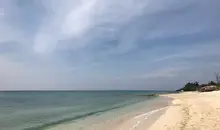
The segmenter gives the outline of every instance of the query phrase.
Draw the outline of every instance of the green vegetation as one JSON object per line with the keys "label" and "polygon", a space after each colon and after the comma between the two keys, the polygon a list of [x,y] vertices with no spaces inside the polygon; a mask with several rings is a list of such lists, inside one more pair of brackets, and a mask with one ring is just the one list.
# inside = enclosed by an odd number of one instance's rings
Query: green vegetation
{"label": "green vegetation", "polygon": [[200,91],[202,87],[203,88],[207,86],[216,86],[215,90],[220,90],[220,78],[219,73],[215,73],[216,82],[214,81],[210,81],[206,84],[201,84],[200,86],[199,82],[195,81],[196,82],[189,82],[186,84],[185,84],[183,88],[176,90],[177,91]]}
{"label": "green vegetation", "polygon": [[176,91],[197,91],[200,87],[199,83],[197,82],[188,82],[184,87]]}

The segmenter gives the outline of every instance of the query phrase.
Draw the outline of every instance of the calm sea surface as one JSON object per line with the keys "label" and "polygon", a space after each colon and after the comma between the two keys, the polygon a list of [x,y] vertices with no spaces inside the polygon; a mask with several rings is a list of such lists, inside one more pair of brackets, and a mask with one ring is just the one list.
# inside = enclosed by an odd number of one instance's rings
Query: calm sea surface
{"label": "calm sea surface", "polygon": [[36,92],[0,92],[0,130],[39,130],[59,124],[65,123],[69,121],[79,120],[84,119],[91,116],[97,115],[131,105],[137,103],[155,98],[155,97],[142,96],[144,95],[154,93],[163,93],[156,91],[68,91],[54,91]]}

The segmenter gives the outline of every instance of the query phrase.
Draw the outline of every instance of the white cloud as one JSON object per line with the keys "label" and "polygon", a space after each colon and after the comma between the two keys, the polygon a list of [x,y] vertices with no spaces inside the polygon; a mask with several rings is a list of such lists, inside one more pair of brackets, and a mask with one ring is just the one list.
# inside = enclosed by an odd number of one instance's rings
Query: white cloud
{"label": "white cloud", "polygon": [[88,2],[84,1],[80,2],[70,1],[62,1],[64,2],[56,1],[50,1],[46,3],[44,3],[46,8],[47,8],[48,12],[47,16],[46,16],[44,24],[40,27],[39,31],[35,37],[34,42],[34,51],[38,53],[45,53],[54,49],[59,42],[59,40],[64,40],[79,37],[85,32],[89,29],[91,23],[90,20],[90,14],[92,13],[92,9],[96,2],[97,1],[93,0]]}
{"label": "white cloud", "polygon": [[[34,44],[33,48],[35,52],[40,53],[46,53],[52,51],[57,48],[57,44],[62,44],[66,40],[72,41],[72,45],[73,49],[87,45],[89,43],[94,44],[97,36],[93,32],[99,32],[99,37],[103,37],[104,34],[110,35],[108,31],[108,33],[101,32],[106,29],[107,30],[112,30],[115,35],[121,35],[120,28],[130,22],[137,20],[141,15],[145,14],[147,20],[145,25],[153,30],[146,28],[144,38],[149,39],[177,36],[187,34],[191,34],[199,32],[206,30],[209,26],[204,22],[198,23],[199,22],[193,18],[203,6],[200,7],[198,3],[197,4],[195,0],[191,1],[183,1],[167,0],[169,1],[153,0],[144,1],[142,0],[138,1],[132,0],[110,0],[112,1],[104,0],[83,0],[79,1],[73,0],[63,0],[62,2],[57,0],[51,0],[42,2],[47,11],[44,21],[36,35],[34,39]],[[141,35],[131,36],[129,32],[125,32],[124,36],[116,36],[119,40],[119,47],[116,47],[117,51],[112,51],[115,52],[121,51],[123,52],[131,49],[135,47],[136,40],[141,38]],[[194,6],[194,4],[196,9],[189,13],[183,13],[180,15],[174,13],[180,11],[182,10],[187,11],[188,7]],[[192,18],[191,22],[183,22],[186,18]],[[170,13],[167,18],[160,18],[160,15],[166,15]],[[142,31],[141,28],[137,28],[136,30]],[[125,31],[136,31],[131,29]],[[81,39],[89,39],[84,43],[86,41]],[[201,5],[205,4],[205,2],[202,2]],[[159,20],[163,20],[163,22],[157,21]],[[127,39],[127,38],[129,38],[129,43]]]}
{"label": "white cloud", "polygon": [[[71,39],[83,39],[89,36],[94,34],[89,30],[96,27],[105,25],[106,24],[122,24],[127,22],[131,20],[136,16],[140,15],[143,11],[145,6],[146,8],[147,2],[135,2],[134,0],[124,1],[125,0],[119,1],[114,0],[112,1],[90,0],[84,0],[79,2],[73,1],[67,1],[69,0],[61,2],[57,1],[44,2],[46,8],[47,8],[48,12],[43,25],[41,25],[40,29],[35,37],[34,48],[35,52],[42,53],[46,52],[52,48],[56,48],[56,44],[63,43],[59,41]],[[84,44],[82,43],[77,43],[80,41],[75,41],[76,46],[80,46],[76,44]],[[114,30],[114,27],[111,29]]]}
{"label": "white cloud", "polygon": [[[34,10],[27,10],[25,3],[18,5],[14,1],[2,0],[0,6],[3,5],[3,11],[4,15],[0,15],[0,43],[11,42],[16,42],[23,45],[26,48],[13,54],[13,58],[0,54],[0,75],[2,79],[0,84],[5,84],[2,86],[20,87],[16,84],[27,86],[25,88],[33,84],[37,87],[30,88],[41,88],[55,87],[59,85],[71,82],[73,84],[79,81],[72,81],[73,77],[80,77],[82,84],[78,86],[84,86],[84,80],[88,81],[87,86],[94,82],[94,84],[100,82],[100,78],[93,79],[84,75],[90,75],[94,76],[95,73],[99,74],[101,68],[106,71],[109,68],[114,71],[118,66],[127,65],[120,72],[113,72],[121,75],[115,80],[126,81],[125,72],[131,71],[136,72],[136,67],[140,67],[137,71],[144,70],[150,65],[168,60],[203,57],[219,54],[218,43],[211,45],[208,42],[203,48],[199,43],[195,43],[199,46],[192,46],[188,44],[182,46],[187,46],[185,49],[169,55],[163,54],[168,52],[163,52],[164,46],[150,45],[148,49],[146,44],[150,44],[152,39],[159,40],[174,37],[178,45],[178,36],[185,35],[190,36],[195,33],[201,32],[210,33],[214,27],[217,15],[213,13],[218,11],[213,7],[212,12],[207,11],[211,6],[205,5],[203,0],[199,2],[195,0],[187,1],[163,0],[96,0],[41,0],[42,5],[39,4],[35,5],[30,1],[30,6]],[[158,65],[160,69],[142,74],[136,78],[150,79],[146,81],[157,78],[171,79],[178,76],[183,70],[188,69],[183,67],[166,68],[162,65]],[[76,73],[66,71],[67,66],[75,67],[74,65],[79,66],[80,70],[75,68]],[[101,67],[93,68],[91,64],[108,61],[103,65],[97,65]],[[202,14],[208,20],[200,20],[198,14]],[[61,49],[55,53],[45,54],[56,49]],[[173,46],[169,43],[167,47],[171,52]],[[78,51],[73,49],[79,49],[80,53],[77,53],[75,57],[70,57]],[[100,74],[103,78],[108,78],[108,74]],[[88,46],[85,50],[78,48]],[[40,19],[35,22],[31,22],[36,18]],[[160,52],[155,48],[162,47]],[[111,41],[115,42],[113,46],[107,44],[111,44]],[[158,55],[158,59],[154,59],[154,55]],[[97,44],[103,44],[103,49]],[[86,69],[89,65],[92,71]],[[208,17],[207,14],[213,14]],[[107,84],[112,81],[106,81]],[[163,41],[165,45],[167,41]],[[112,56],[111,54],[117,54]],[[151,62],[153,58],[154,62]]]}
{"label": "white cloud", "polygon": [[97,0],[92,0],[88,1],[84,1],[74,10],[70,11],[69,15],[68,13],[61,28],[61,35],[63,35],[68,37],[72,37],[77,36],[75,37],[82,35],[91,25],[89,24],[93,24],[92,23],[90,19],[92,18],[90,18],[92,14],[94,9],[97,2]]}

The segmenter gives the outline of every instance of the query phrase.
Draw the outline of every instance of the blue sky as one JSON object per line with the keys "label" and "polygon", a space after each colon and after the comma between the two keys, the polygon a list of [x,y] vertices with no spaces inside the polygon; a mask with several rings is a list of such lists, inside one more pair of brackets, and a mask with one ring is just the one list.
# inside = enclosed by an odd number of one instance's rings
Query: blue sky
{"label": "blue sky", "polygon": [[176,0],[76,0],[0,0],[0,90],[56,90],[63,89],[67,90],[71,89],[82,90],[89,89],[93,90],[100,89],[139,89],[162,90],[170,90],[179,88],[183,86],[185,82],[195,80],[203,83],[213,79],[214,81],[214,72],[220,72],[220,13],[220,0],[186,0],[184,1]]}

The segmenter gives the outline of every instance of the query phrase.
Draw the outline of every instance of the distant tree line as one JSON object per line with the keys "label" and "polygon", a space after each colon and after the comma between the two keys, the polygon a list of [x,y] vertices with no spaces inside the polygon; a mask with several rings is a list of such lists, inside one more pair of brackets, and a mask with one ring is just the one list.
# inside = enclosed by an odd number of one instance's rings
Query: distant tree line
{"label": "distant tree line", "polygon": [[207,86],[217,86],[218,89],[220,89],[220,77],[219,73],[215,73],[215,75],[216,81],[210,81],[206,84],[198,84],[200,83],[196,81],[194,82],[189,82],[186,84],[185,84],[183,88],[176,90],[177,91],[197,91],[201,88]]}

